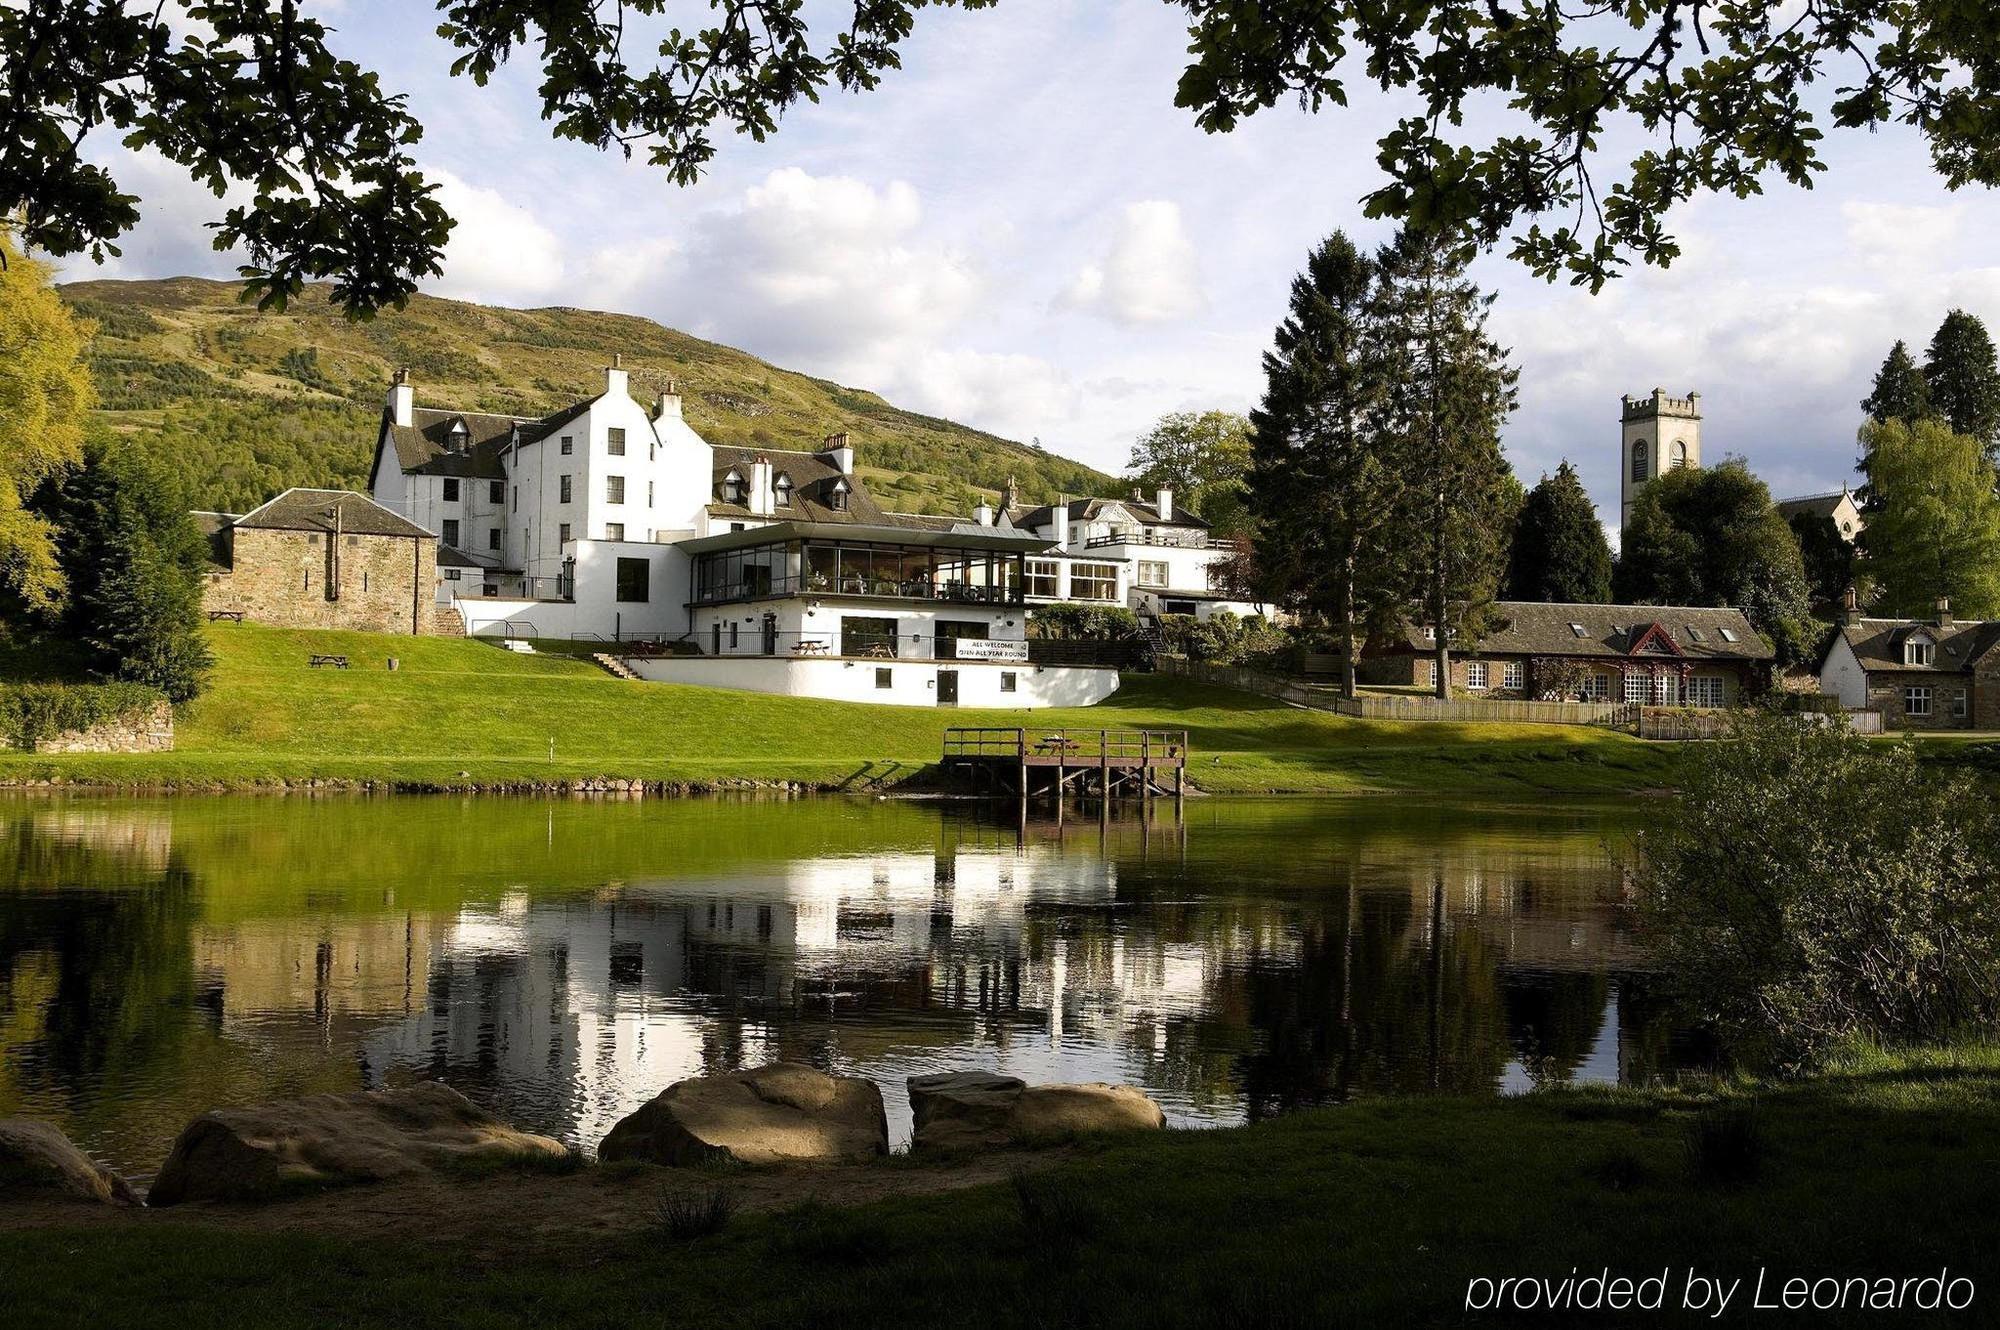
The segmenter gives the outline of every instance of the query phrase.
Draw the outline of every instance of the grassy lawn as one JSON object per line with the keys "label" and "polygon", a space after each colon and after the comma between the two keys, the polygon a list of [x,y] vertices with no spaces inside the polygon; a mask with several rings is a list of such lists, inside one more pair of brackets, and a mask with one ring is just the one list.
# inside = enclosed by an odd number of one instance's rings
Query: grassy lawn
{"label": "grassy lawn", "polygon": [[[796,782],[819,788],[873,789],[898,785],[937,761],[943,729],[958,724],[1184,729],[1189,730],[1194,784],[1210,792],[1359,792],[1452,789],[1474,794],[1610,793],[1666,784],[1672,749],[1584,727],[1358,721],[1289,707],[1251,695],[1149,676],[1130,676],[1115,697],[1091,709],[937,710],[839,703],[614,679],[586,660],[563,654],[518,655],[484,642],[218,624],[210,631],[219,663],[211,690],[184,710],[172,755],[0,756],[0,781],[69,780],[119,785],[212,788],[320,780],[385,782],[412,788],[471,788],[601,776],[706,786],[745,782]],[[313,653],[346,654],[349,671],[307,668]]]}
{"label": "grassy lawn", "polygon": [[[1917,1312],[1812,1312],[1813,1323],[1991,1323],[2000,1259],[1993,1254],[1992,1171],[2000,1153],[2000,1057],[1988,1049],[1866,1059],[1812,1081],[1751,1091],[1558,1091],[1500,1100],[1423,1099],[1355,1103],[1236,1130],[1179,1132],[1081,1147],[1074,1158],[1014,1184],[891,1199],[847,1210],[818,1206],[739,1215],[708,1236],[674,1238],[657,1226],[488,1251],[449,1242],[326,1237],[142,1220],[0,1234],[0,1273],[14,1325],[167,1323],[192,1326],[559,1325],[1353,1325],[1465,1324],[1468,1283],[1479,1277],[1666,1276],[1664,1314],[1510,1315],[1512,1324],[1694,1324],[1679,1308],[1690,1271],[1738,1285],[1725,1324],[1769,1316],[1748,1309],[1761,1268],[1767,1300],[1789,1279],[1969,1275],[1977,1292],[1969,1311],[1947,1321]],[[618,1184],[665,1189],[667,1175],[640,1168]],[[588,1185],[588,1176],[546,1179],[549,1187]]]}

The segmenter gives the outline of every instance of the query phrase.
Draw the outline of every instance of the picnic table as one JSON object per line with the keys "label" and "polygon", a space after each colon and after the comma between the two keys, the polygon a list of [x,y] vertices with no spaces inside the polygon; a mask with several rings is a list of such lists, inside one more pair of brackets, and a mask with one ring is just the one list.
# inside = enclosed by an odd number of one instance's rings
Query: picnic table
{"label": "picnic table", "polygon": [[793,644],[792,650],[796,654],[806,655],[825,654],[829,649],[829,644],[824,641],[803,639]]}
{"label": "picnic table", "polygon": [[872,643],[865,648],[862,654],[868,657],[893,658],[895,654],[894,648],[886,643]]}
{"label": "picnic table", "polygon": [[243,622],[245,611],[238,609],[212,609],[205,612],[209,622],[228,620],[239,623]]}
{"label": "picnic table", "polygon": [[1045,754],[1065,756],[1080,749],[1082,745],[1079,741],[1063,735],[1054,735],[1041,738],[1036,745],[1037,750]]}
{"label": "picnic table", "polygon": [[309,666],[313,668],[328,667],[343,669],[349,668],[349,657],[343,654],[314,654],[309,657]]}

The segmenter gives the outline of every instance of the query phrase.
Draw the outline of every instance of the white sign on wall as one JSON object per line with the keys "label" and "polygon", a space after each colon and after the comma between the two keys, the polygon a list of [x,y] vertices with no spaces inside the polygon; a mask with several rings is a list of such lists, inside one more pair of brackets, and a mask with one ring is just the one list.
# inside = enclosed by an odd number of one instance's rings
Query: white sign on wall
{"label": "white sign on wall", "polygon": [[961,638],[956,641],[956,657],[961,660],[980,661],[1025,662],[1030,658],[1026,641],[1014,640],[986,640]]}

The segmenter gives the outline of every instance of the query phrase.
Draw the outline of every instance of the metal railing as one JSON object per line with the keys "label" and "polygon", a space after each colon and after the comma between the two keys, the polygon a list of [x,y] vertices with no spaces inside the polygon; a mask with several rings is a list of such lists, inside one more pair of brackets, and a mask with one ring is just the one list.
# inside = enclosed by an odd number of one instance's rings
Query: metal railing
{"label": "metal railing", "polygon": [[1089,537],[1084,544],[1085,550],[1124,545],[1164,548],[1177,548],[1230,551],[1238,547],[1233,539],[1203,536],[1173,536],[1160,532],[1145,531],[1136,533],[1104,535]]}
{"label": "metal railing", "polygon": [[933,601],[966,604],[1018,605],[1024,602],[1023,590],[1018,586],[988,586],[956,581],[934,582],[928,579],[892,579],[854,575],[835,577],[817,575],[739,581],[696,588],[695,604],[710,604],[798,595],[820,595],[883,599]]}
{"label": "metal railing", "polygon": [[704,628],[684,638],[699,654],[710,657],[860,660],[872,662],[955,662],[1027,667],[1033,663],[1025,642],[1020,657],[960,655],[959,642],[980,643],[1011,640],[830,627],[824,630],[766,630],[759,624],[738,624],[732,637],[730,626]]}

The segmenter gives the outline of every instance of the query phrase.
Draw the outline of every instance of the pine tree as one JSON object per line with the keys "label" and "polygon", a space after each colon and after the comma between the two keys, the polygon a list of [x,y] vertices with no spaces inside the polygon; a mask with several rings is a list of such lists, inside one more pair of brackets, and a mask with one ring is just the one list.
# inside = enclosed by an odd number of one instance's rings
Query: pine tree
{"label": "pine tree", "polygon": [[[1932,415],[1928,385],[1903,340],[1899,339],[1878,371],[1869,395],[1859,404],[1869,420],[1884,421],[1895,419],[1914,422]],[[1871,456],[1864,441],[1862,453],[1856,468],[1864,478],[1856,493],[1857,501],[1865,511],[1872,511],[1873,499]]]}
{"label": "pine tree", "polygon": [[1391,431],[1399,438],[1404,484],[1394,545],[1408,551],[1406,591],[1435,633],[1434,657],[1438,697],[1450,697],[1450,643],[1455,635],[1477,636],[1497,584],[1518,493],[1502,450],[1500,431],[1515,404],[1518,373],[1485,329],[1494,297],[1480,292],[1447,247],[1422,234],[1406,230],[1380,252],[1376,309],[1384,342]]}
{"label": "pine tree", "polygon": [[199,693],[213,660],[201,631],[201,586],[207,558],[206,541],[194,525],[174,479],[133,451],[100,434],[86,442],[82,465],[42,492],[36,506],[56,524],[62,566],[70,591],[60,625],[85,650],[95,671],[104,677],[152,684],[178,704]]}
{"label": "pine tree", "polygon": [[1563,460],[1554,476],[1545,476],[1526,497],[1516,521],[1507,582],[1510,599],[1562,603],[1607,603],[1610,598],[1612,559],[1608,541],[1591,500],[1571,464]]}
{"label": "pine tree", "polygon": [[1251,417],[1252,461],[1247,500],[1256,528],[1256,565],[1268,599],[1306,611],[1329,622],[1342,639],[1342,690],[1351,697],[1355,690],[1359,647],[1368,626],[1394,612],[1393,550],[1384,542],[1401,484],[1401,471],[1380,432],[1386,385],[1369,321],[1375,264],[1337,231],[1310,254],[1307,267],[1292,283],[1288,316],[1276,331],[1274,349],[1265,355],[1266,393]]}
{"label": "pine tree", "polygon": [[84,423],[96,399],[83,354],[92,328],[76,320],[53,289],[46,266],[23,257],[13,246],[0,217],[0,595],[10,607],[44,614],[55,610],[63,597],[63,582],[50,523],[26,508],[38,487],[80,458]]}
{"label": "pine tree", "polygon": [[2000,370],[1992,340],[1980,319],[1962,310],[1952,310],[1944,319],[1928,347],[1924,371],[1931,409],[1955,432],[1977,441],[1990,464],[2000,460]]}
{"label": "pine tree", "polygon": [[1994,472],[1975,439],[1952,432],[1942,421],[1928,420],[1911,425],[1893,420],[1866,426],[1864,440],[1876,459],[1877,509],[1862,532],[1859,571],[1872,585],[1875,606],[1901,618],[1929,616],[1940,598],[1949,598],[1954,614],[1971,619],[2000,616],[2000,497],[1996,497]]}

